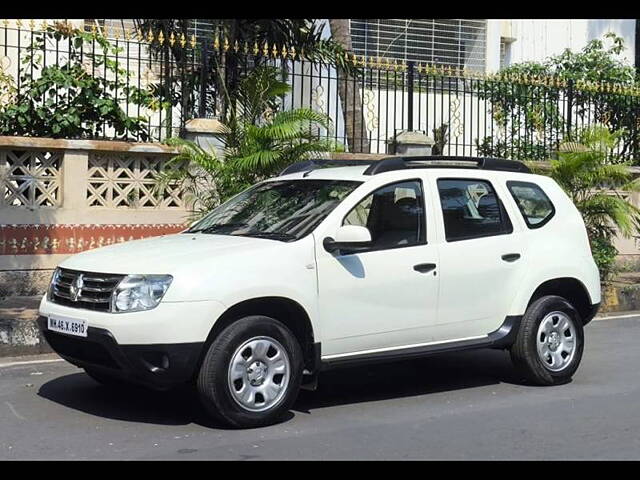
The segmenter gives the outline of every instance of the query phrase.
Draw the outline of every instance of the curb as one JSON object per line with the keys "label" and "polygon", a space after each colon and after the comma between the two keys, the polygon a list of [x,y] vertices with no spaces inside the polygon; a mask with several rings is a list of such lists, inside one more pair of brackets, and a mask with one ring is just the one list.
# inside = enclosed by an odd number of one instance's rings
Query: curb
{"label": "curb", "polygon": [[602,315],[598,315],[592,320],[596,321],[613,320],[619,319],[630,318],[640,316],[640,310],[629,310],[631,311],[609,312]]}
{"label": "curb", "polygon": [[49,353],[53,351],[48,345],[37,324],[36,319],[38,315],[38,307],[41,296],[33,297],[14,297],[3,300],[0,310],[0,357],[6,357]]}
{"label": "curb", "polygon": [[0,357],[5,357],[51,353],[53,351],[44,338],[35,320],[28,321],[22,320],[5,319],[0,319]]}

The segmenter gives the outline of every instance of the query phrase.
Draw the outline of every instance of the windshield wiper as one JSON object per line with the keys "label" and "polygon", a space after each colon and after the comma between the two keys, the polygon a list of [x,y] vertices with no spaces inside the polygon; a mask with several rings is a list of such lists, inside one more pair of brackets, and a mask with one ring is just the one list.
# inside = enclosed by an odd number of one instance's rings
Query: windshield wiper
{"label": "windshield wiper", "polygon": [[226,224],[213,224],[203,228],[189,231],[186,233],[210,233],[227,228],[240,228],[248,226],[246,223],[228,223]]}
{"label": "windshield wiper", "polygon": [[234,234],[237,236],[244,236],[262,238],[266,238],[284,241],[296,239],[298,238],[294,235],[290,234],[281,232],[246,232],[248,233]]}

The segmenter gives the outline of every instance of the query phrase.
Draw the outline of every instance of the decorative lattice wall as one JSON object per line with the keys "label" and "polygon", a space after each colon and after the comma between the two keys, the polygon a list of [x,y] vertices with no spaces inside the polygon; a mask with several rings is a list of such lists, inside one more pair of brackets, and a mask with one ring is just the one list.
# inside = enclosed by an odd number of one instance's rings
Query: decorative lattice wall
{"label": "decorative lattice wall", "polygon": [[60,190],[61,180],[62,154],[55,151],[2,149],[0,153],[0,207],[24,207],[35,208],[60,206],[61,200]]}
{"label": "decorative lattice wall", "polygon": [[169,185],[161,189],[156,188],[156,179],[166,160],[153,155],[101,153],[93,153],[89,155],[87,190],[88,207],[125,208],[185,208],[181,189],[175,186]]}

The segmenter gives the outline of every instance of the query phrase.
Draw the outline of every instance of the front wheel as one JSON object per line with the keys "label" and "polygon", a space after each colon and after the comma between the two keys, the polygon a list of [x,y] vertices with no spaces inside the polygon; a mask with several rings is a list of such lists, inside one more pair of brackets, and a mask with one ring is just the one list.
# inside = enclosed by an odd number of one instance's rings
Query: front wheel
{"label": "front wheel", "polygon": [[516,367],[530,382],[540,385],[553,385],[565,383],[571,380],[581,361],[584,345],[583,325],[579,314],[573,306],[562,297],[549,295],[536,300],[527,309],[521,323],[516,340],[511,349],[511,357]]}
{"label": "front wheel", "polygon": [[264,426],[276,422],[290,409],[296,398],[301,384],[303,365],[302,352],[297,340],[286,326],[274,319],[263,316],[249,316],[235,322],[221,332],[211,344],[203,361],[197,380],[197,386],[200,398],[204,406],[210,414],[235,427],[246,428]]}

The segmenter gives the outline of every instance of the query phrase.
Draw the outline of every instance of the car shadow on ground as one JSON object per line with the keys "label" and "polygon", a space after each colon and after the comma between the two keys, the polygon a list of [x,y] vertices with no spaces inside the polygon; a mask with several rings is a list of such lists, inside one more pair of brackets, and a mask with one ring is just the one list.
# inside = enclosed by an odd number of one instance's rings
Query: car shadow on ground
{"label": "car shadow on ground", "polygon": [[442,354],[411,360],[405,360],[384,364],[367,365],[323,372],[320,377],[317,391],[302,391],[292,410],[299,412],[310,413],[315,409],[341,405],[376,401],[397,398],[427,395],[437,393],[504,383],[519,385],[526,385],[514,368],[506,351],[486,349]]}
{"label": "car shadow on ground", "polygon": [[[367,365],[324,372],[320,375],[318,390],[301,392],[292,410],[282,421],[287,421],[295,416],[293,412],[312,414],[314,409],[343,405],[430,394],[504,383],[523,384],[512,365],[507,352],[495,350],[478,350],[447,354],[383,364]],[[185,387],[165,392],[158,392],[135,386],[116,388],[102,386],[81,371],[75,373],[56,378],[43,384],[38,391],[39,396],[69,408],[100,417],[124,421],[165,425],[185,425],[193,423],[210,428],[227,428],[207,416],[192,389]]]}
{"label": "car shadow on ground", "polygon": [[184,388],[163,392],[159,392],[132,385],[113,387],[103,386],[92,379],[80,369],[78,372],[62,376],[45,383],[38,390],[39,396],[69,408],[100,417],[125,421],[166,425],[185,425],[195,421],[195,411],[197,406],[197,400],[188,389]]}

